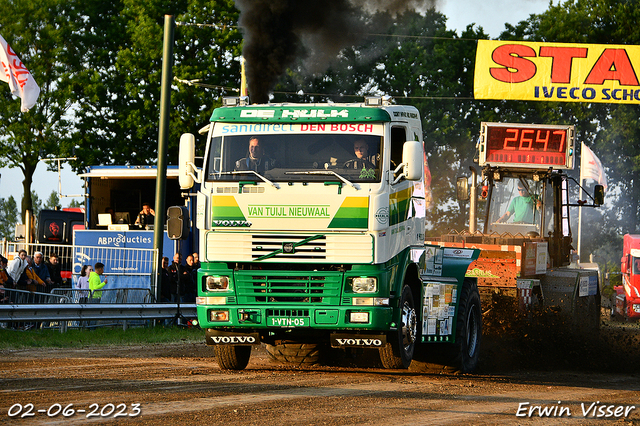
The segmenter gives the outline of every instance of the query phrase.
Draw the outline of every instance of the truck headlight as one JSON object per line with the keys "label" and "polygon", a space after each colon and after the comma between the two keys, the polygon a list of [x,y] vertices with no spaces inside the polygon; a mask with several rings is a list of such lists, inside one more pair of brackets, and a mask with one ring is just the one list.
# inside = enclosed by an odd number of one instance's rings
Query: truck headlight
{"label": "truck headlight", "polygon": [[372,293],[377,291],[377,278],[373,277],[354,277],[352,280],[352,289],[354,293]]}
{"label": "truck headlight", "polygon": [[349,321],[352,323],[369,323],[369,312],[350,312]]}
{"label": "truck headlight", "polygon": [[385,298],[363,297],[353,297],[352,300],[352,305],[357,306],[389,306],[389,298]]}
{"label": "truck headlight", "polygon": [[226,304],[226,297],[196,297],[196,305],[222,305]]}
{"label": "truck headlight", "polygon": [[213,310],[209,312],[209,318],[211,322],[228,322],[229,320],[229,311],[225,310]]}
{"label": "truck headlight", "polygon": [[213,291],[228,290],[229,284],[229,276],[206,276],[206,287],[207,291]]}

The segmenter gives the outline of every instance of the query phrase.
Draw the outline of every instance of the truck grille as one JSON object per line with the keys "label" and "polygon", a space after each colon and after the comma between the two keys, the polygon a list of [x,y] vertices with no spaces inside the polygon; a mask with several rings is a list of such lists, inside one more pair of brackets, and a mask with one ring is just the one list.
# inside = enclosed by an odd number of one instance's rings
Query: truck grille
{"label": "truck grille", "polygon": [[374,244],[373,236],[369,234],[353,233],[273,233],[265,232],[253,233],[246,230],[218,230],[207,232],[205,239],[206,249],[205,260],[218,262],[295,263],[303,264],[318,263],[328,263],[343,264],[347,263],[366,264],[373,262]]}
{"label": "truck grille", "polygon": [[234,275],[238,303],[265,303],[326,304],[335,305],[339,304],[342,279],[342,273],[335,273],[329,274],[325,272],[310,273],[306,272],[297,273],[293,272],[259,271],[236,271]]}
{"label": "truck grille", "polygon": [[[326,237],[325,235],[306,238],[300,235],[266,234],[253,234],[251,240],[251,253],[252,259],[258,259],[269,255],[272,258],[287,259],[322,260],[326,259]],[[305,239],[310,240],[305,243]]]}

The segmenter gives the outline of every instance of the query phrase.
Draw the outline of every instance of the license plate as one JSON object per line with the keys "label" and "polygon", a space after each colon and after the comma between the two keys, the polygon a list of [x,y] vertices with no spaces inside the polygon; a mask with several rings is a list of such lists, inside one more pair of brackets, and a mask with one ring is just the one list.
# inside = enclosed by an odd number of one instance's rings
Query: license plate
{"label": "license plate", "polygon": [[287,317],[268,317],[268,326],[281,327],[309,327],[310,323],[310,319],[307,317],[297,317],[293,318]]}

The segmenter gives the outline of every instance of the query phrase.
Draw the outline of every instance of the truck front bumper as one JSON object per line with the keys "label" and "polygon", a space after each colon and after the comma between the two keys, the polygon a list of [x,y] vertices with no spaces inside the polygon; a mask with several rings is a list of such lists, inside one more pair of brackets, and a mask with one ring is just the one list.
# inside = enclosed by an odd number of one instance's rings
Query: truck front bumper
{"label": "truck front bumper", "polygon": [[273,304],[268,306],[260,305],[245,305],[241,307],[232,305],[197,305],[198,322],[202,328],[209,328],[222,329],[226,328],[243,329],[302,329],[306,328],[328,330],[388,330],[396,327],[392,322],[393,309],[388,306],[297,306]]}

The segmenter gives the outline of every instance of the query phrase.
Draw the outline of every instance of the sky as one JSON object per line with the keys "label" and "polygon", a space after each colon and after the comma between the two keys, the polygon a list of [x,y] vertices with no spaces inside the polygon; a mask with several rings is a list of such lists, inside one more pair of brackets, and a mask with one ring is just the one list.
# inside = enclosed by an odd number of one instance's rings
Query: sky
{"label": "sky", "polygon": [[[527,19],[530,15],[544,12],[549,4],[549,0],[486,0],[482,1],[474,0],[439,0],[439,12],[448,17],[447,28],[456,30],[459,35],[469,24],[474,23],[480,26],[493,38],[497,38],[504,29],[504,24],[507,22],[514,25],[523,20]],[[23,192],[22,186],[23,176],[20,168],[0,168],[0,198],[14,197],[19,208]],[[37,167],[33,179],[32,189],[36,191],[43,204],[49,197],[52,191],[58,191],[58,172],[47,171],[47,164],[41,161]],[[67,166],[62,168],[61,179],[62,195],[77,195],[83,193],[82,180]],[[61,205],[65,208],[73,198],[69,197],[61,197]],[[76,200],[82,201],[81,197]]]}

